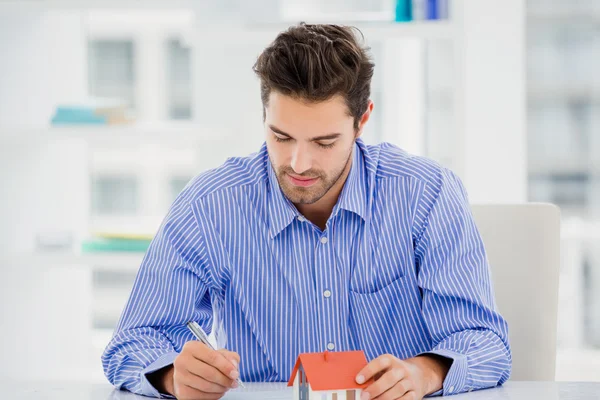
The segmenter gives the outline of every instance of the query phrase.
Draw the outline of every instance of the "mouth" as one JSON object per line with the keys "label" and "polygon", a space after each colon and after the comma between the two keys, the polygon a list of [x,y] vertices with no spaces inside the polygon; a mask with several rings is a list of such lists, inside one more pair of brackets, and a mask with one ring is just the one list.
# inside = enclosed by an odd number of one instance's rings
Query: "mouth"
{"label": "mouth", "polygon": [[320,178],[319,177],[313,178],[307,178],[295,177],[291,175],[287,174],[286,174],[290,181],[294,186],[303,187],[309,187],[316,183]]}

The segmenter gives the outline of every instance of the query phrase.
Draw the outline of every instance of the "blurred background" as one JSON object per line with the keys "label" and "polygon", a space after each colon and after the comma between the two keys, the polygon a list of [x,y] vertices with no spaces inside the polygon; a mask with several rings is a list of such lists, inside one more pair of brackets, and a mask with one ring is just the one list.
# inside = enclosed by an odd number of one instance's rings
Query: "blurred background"
{"label": "blurred background", "polygon": [[562,247],[559,301],[557,380],[600,380],[600,74],[600,0],[448,0],[432,1],[356,0],[103,0],[4,0],[0,2],[0,296],[1,306],[0,377],[42,379],[104,381],[100,358],[127,299],[143,254],[173,200],[194,175],[221,164],[227,157],[247,155],[258,150],[263,140],[259,86],[251,68],[260,51],[288,26],[298,22],[335,22],[360,27],[377,66],[371,90],[376,108],[363,138],[369,143],[392,142],[413,153],[428,156],[459,173],[474,203],[542,201],[557,204],[562,210]]}

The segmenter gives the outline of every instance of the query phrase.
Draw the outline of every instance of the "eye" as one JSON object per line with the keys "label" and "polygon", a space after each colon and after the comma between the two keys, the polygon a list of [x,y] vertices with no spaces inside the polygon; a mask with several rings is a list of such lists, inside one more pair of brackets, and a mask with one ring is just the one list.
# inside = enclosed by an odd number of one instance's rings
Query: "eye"
{"label": "eye", "polygon": [[317,142],[317,143],[319,147],[324,149],[328,149],[332,148],[335,144],[335,142],[332,142],[328,144],[325,144]]}
{"label": "eye", "polygon": [[290,138],[280,137],[276,135],[274,135],[275,140],[278,142],[287,142],[291,140]]}

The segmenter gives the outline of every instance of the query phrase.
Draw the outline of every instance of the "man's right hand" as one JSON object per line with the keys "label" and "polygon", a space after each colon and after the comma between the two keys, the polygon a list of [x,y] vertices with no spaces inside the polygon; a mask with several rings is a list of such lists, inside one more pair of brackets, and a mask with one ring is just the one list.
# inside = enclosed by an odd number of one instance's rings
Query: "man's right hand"
{"label": "man's right hand", "polygon": [[180,400],[205,400],[220,399],[229,389],[237,387],[236,380],[239,376],[238,366],[240,358],[237,353],[222,349],[215,351],[198,341],[189,341],[184,346],[181,352],[175,360],[172,367],[165,371],[158,380],[165,392],[174,396]]}

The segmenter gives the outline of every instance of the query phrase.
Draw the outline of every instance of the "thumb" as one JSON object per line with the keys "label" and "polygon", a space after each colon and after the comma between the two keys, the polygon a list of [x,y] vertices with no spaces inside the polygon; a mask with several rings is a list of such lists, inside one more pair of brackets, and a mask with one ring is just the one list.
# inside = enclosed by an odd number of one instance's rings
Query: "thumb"
{"label": "thumb", "polygon": [[216,350],[225,356],[225,357],[233,363],[237,370],[239,368],[240,358],[239,354],[235,352],[224,349],[222,349]]}

